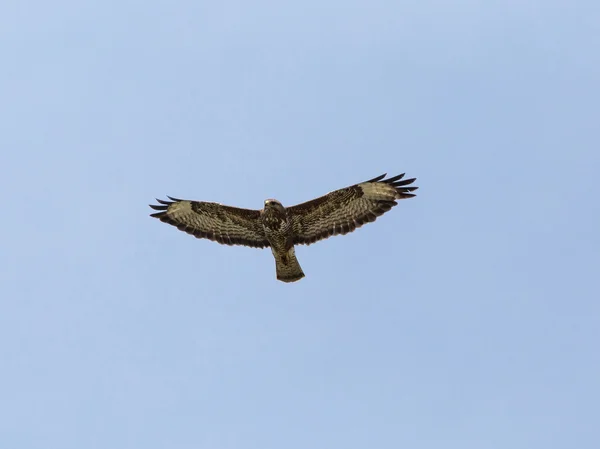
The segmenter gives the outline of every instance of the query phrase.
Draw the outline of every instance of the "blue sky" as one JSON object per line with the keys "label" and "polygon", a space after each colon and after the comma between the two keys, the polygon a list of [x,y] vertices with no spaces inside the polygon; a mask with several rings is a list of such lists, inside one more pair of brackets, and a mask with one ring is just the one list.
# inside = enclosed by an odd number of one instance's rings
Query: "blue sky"
{"label": "blue sky", "polygon": [[[597,448],[600,443],[599,201],[600,7],[593,1],[391,1],[273,2],[109,1],[14,1],[0,7],[0,186],[4,195],[0,260],[0,446],[8,448],[114,449],[447,448]],[[276,281],[271,252],[200,241],[148,217],[154,197],[173,196],[257,208],[271,196],[289,206],[383,173],[416,175],[419,195],[355,233],[296,250],[307,278],[290,286]]]}

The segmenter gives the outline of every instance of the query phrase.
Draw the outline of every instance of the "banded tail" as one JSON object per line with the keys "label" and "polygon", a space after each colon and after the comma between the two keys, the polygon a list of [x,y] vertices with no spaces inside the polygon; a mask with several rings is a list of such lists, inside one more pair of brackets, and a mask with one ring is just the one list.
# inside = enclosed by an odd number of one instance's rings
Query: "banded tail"
{"label": "banded tail", "polygon": [[277,279],[284,282],[294,282],[299,280],[305,276],[295,254],[294,246],[284,255],[274,254],[275,258]]}

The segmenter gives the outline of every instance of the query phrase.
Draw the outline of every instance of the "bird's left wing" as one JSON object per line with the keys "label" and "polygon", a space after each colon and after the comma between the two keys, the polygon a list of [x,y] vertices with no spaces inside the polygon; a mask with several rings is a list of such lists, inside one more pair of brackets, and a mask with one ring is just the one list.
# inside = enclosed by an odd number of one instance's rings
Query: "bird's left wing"
{"label": "bird's left wing", "polygon": [[183,200],[168,197],[171,201],[157,200],[161,205],[150,205],[150,207],[160,212],[150,215],[164,222],[175,226],[179,229],[200,238],[206,238],[222,244],[233,245],[241,245],[260,248],[268,247],[269,243],[264,234],[263,228],[259,220],[261,211],[233,207],[215,203]]}
{"label": "bird's left wing", "polygon": [[397,204],[396,200],[406,199],[416,196],[411,193],[418,187],[409,186],[416,178],[403,180],[404,174],[385,179],[385,174],[365,182],[331,192],[319,198],[288,208],[288,212],[293,224],[294,244],[310,244],[330,236],[351,232],[365,223],[374,221],[379,216],[388,211]]}

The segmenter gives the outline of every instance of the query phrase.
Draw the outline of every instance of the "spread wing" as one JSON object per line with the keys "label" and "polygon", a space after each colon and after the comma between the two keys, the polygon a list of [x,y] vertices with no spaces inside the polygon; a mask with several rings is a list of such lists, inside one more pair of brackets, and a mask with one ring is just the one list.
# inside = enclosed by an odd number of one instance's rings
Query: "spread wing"
{"label": "spread wing", "polygon": [[310,244],[333,235],[344,234],[351,232],[365,223],[375,221],[377,217],[388,211],[397,204],[397,200],[415,197],[411,192],[418,188],[410,186],[416,178],[402,180],[404,174],[385,179],[385,174],[368,181],[345,188],[331,192],[323,196],[287,209],[293,223],[294,239],[294,244]]}
{"label": "spread wing", "polygon": [[151,208],[161,212],[150,215],[163,221],[199,238],[206,238],[222,244],[233,245],[241,245],[260,248],[268,247],[269,245],[260,222],[260,211],[232,207],[214,203],[183,200],[168,197],[171,201],[157,200],[160,205],[150,205]]}

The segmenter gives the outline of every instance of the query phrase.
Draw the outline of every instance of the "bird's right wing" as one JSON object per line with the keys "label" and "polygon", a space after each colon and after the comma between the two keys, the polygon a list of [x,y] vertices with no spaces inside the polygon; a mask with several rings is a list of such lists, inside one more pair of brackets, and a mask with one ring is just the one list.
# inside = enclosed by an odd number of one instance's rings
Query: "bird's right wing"
{"label": "bird's right wing", "polygon": [[150,215],[198,238],[206,238],[222,244],[233,245],[241,245],[260,248],[268,247],[269,243],[266,238],[260,220],[260,211],[227,206],[216,203],[183,200],[168,197],[171,201],[157,200],[160,205],[150,205],[151,209],[161,211]]}
{"label": "bird's right wing", "polygon": [[397,200],[412,198],[417,187],[411,185],[416,178],[403,179],[404,174],[385,179],[385,174],[365,182],[331,192],[319,198],[287,208],[293,222],[294,238],[294,244],[310,244],[330,236],[351,232],[366,223],[375,221],[375,219],[397,205]]}

